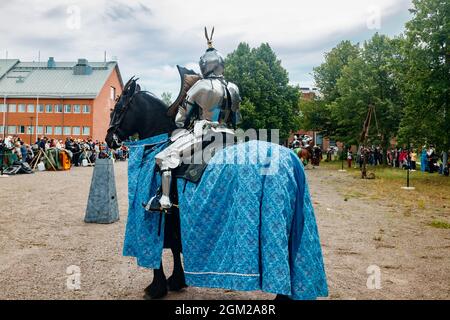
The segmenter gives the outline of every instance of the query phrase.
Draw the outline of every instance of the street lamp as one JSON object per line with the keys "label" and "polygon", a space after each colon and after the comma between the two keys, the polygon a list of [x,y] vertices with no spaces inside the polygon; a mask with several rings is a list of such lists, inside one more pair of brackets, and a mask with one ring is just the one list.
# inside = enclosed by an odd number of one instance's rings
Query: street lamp
{"label": "street lamp", "polygon": [[410,179],[411,161],[411,145],[409,139],[408,140],[408,146],[407,167],[407,178],[406,187],[402,187],[403,190],[415,190],[415,187],[411,187],[410,184]]}

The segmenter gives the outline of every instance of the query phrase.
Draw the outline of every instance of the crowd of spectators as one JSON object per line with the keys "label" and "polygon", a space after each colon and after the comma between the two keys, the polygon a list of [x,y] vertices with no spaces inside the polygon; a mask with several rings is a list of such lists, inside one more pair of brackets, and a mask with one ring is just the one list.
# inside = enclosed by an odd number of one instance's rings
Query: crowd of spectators
{"label": "crowd of spectators", "polygon": [[[394,168],[407,169],[413,171],[417,171],[420,162],[420,169],[422,172],[437,173],[449,176],[449,160],[448,155],[450,151],[438,153],[433,145],[427,146],[423,146],[419,154],[416,148],[405,149],[407,148],[392,147],[387,150],[386,157],[386,164]],[[373,166],[382,165],[385,163],[383,149],[380,147],[375,147],[373,146],[369,148],[360,147],[357,153],[357,157],[356,161],[361,168],[364,162],[364,157],[367,157],[367,164]],[[353,156],[350,150],[347,154],[347,160],[350,167]]]}
{"label": "crowd of spectators", "polygon": [[9,136],[4,139],[0,138],[0,166],[5,167],[14,162],[24,162],[31,163],[40,150],[46,151],[53,148],[67,151],[70,156],[72,165],[77,166],[81,166],[84,160],[90,163],[95,163],[95,159],[113,158],[117,160],[126,160],[128,156],[128,150],[125,145],[116,150],[110,149],[105,142],[89,139],[86,140],[67,137],[64,142],[61,140],[44,137],[39,137],[35,143],[31,145],[26,143],[17,136]]}

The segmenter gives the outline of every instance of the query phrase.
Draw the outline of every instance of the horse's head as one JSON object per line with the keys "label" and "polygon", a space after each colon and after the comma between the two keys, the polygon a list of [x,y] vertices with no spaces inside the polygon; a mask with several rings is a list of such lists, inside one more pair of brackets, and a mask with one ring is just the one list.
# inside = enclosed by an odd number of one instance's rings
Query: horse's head
{"label": "horse's head", "polygon": [[134,128],[137,128],[131,118],[132,114],[130,111],[134,96],[140,89],[138,84],[135,82],[138,80],[132,77],[125,86],[122,93],[116,101],[115,106],[110,115],[110,123],[105,140],[110,148],[115,149],[119,147],[121,142],[127,139],[135,133]]}
{"label": "horse's head", "polygon": [[145,91],[140,91],[140,86],[135,82],[138,80],[133,77],[127,82],[122,93],[116,102],[115,106],[110,115],[110,123],[105,140],[109,147],[115,149],[120,147],[121,143],[137,133],[139,138],[143,139],[165,133],[169,133],[175,129],[175,120],[167,115],[167,106],[161,100]]}

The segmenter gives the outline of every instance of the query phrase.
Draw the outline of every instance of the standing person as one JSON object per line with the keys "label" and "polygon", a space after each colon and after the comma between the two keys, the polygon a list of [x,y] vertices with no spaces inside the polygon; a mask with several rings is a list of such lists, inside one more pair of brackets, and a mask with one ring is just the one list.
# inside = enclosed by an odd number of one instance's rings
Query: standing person
{"label": "standing person", "polygon": [[17,160],[21,162],[22,160],[22,156],[21,143],[18,139],[15,143],[15,146],[13,150],[13,154],[15,154],[17,158]]}
{"label": "standing person", "polygon": [[20,146],[21,158],[23,162],[26,162],[27,160],[27,148],[23,141],[21,143],[20,141]]}
{"label": "standing person", "polygon": [[427,158],[429,173],[434,173],[436,168],[435,150],[433,145],[430,145],[429,149],[427,152]]}
{"label": "standing person", "polygon": [[415,149],[412,149],[411,153],[410,154],[410,161],[411,167],[409,168],[413,171],[417,171],[416,170],[417,154]]}
{"label": "standing person", "polygon": [[427,155],[426,146],[424,146],[422,147],[421,158],[421,171],[424,172],[427,170]]}
{"label": "standing person", "polygon": [[349,168],[353,167],[352,166],[353,154],[351,149],[348,149],[347,156],[348,169]]}
{"label": "standing person", "polygon": [[442,174],[445,176],[449,176],[449,156],[450,150],[446,151],[448,152],[443,151],[442,154],[443,167]]}

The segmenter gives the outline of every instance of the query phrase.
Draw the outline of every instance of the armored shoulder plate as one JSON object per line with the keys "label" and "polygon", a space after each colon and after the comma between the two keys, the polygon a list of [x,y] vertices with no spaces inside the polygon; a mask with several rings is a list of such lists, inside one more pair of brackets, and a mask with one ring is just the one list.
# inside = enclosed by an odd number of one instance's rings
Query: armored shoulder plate
{"label": "armored shoulder plate", "polygon": [[225,89],[222,83],[219,79],[203,79],[196,82],[187,93],[186,102],[192,105],[197,104],[200,108],[200,115],[201,119],[212,121],[219,121],[219,117],[222,104],[223,100],[226,95]]}
{"label": "armored shoulder plate", "polygon": [[241,100],[241,98],[239,92],[239,88],[234,83],[228,82],[227,87],[228,90],[230,95],[231,101],[231,110],[234,112],[238,111],[240,106]]}
{"label": "armored shoulder plate", "polygon": [[227,88],[231,101],[229,102],[231,110],[231,117],[232,115],[231,121],[233,126],[235,126],[241,122],[242,120],[240,112],[240,108],[241,98],[239,92],[239,88],[234,83],[228,82],[227,87]]}

